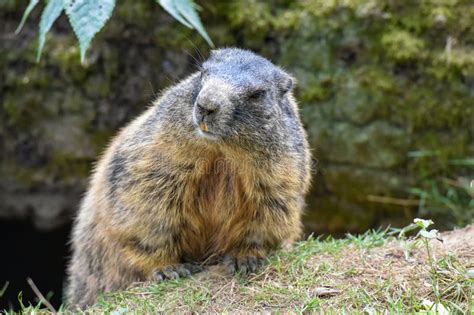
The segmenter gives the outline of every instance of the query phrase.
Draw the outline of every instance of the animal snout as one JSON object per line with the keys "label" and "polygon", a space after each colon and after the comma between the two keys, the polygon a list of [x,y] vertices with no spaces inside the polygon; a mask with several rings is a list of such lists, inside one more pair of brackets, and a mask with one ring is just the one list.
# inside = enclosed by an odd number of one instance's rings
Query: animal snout
{"label": "animal snout", "polygon": [[209,116],[215,115],[216,114],[218,110],[218,106],[212,102],[208,101],[205,101],[198,99],[196,103],[196,108],[198,112],[202,117],[203,118]]}
{"label": "animal snout", "polygon": [[216,113],[219,107],[207,104],[197,103],[196,105],[199,112],[203,117],[210,116]]}
{"label": "animal snout", "polygon": [[201,130],[205,132],[209,132],[209,129],[212,129],[211,125],[215,123],[216,118],[215,118],[219,108],[217,104],[209,100],[209,98],[202,97],[198,97],[195,103],[194,114],[194,122]]}

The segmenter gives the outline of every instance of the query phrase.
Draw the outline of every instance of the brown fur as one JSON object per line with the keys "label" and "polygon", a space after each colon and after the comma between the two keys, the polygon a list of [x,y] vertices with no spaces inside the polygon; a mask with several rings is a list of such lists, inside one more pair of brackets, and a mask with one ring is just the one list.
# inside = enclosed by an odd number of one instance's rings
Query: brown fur
{"label": "brown fur", "polygon": [[[217,261],[225,256],[238,257],[265,257],[273,248],[294,242],[301,234],[301,213],[303,206],[303,195],[309,185],[309,156],[307,144],[304,137],[304,152],[286,152],[276,161],[269,161],[236,145],[215,146],[211,141],[195,139],[185,134],[174,121],[159,121],[152,134],[143,135],[144,131],[160,109],[162,99],[118,134],[96,166],[89,190],[85,197],[75,225],[72,240],[73,254],[69,270],[68,305],[82,307],[94,302],[99,293],[125,288],[135,281],[152,280],[156,271],[188,261],[198,262]],[[192,102],[192,94],[189,88],[197,78],[195,74],[183,82],[177,90],[182,102]],[[171,89],[161,99],[176,98]],[[290,94],[289,99],[292,109],[297,114],[296,104]],[[298,120],[299,131],[303,132]]]}

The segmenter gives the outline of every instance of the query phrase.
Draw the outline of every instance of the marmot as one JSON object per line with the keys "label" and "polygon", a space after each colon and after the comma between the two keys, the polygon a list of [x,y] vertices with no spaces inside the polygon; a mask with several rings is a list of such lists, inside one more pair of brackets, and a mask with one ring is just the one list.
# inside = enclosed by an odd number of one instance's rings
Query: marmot
{"label": "marmot", "polygon": [[310,156],[306,137],[292,93],[294,79],[283,70],[264,58],[249,51],[233,48],[214,50],[198,71],[168,90],[144,113],[133,121],[116,136],[97,165],[74,225],[72,236],[72,255],[69,267],[66,298],[68,306],[83,308],[95,302],[98,294],[123,288],[136,281],[157,280],[187,276],[200,270],[203,262],[221,262],[232,272],[248,273],[255,271],[269,251],[281,245],[290,244],[299,238],[302,230],[301,215],[310,178]]}

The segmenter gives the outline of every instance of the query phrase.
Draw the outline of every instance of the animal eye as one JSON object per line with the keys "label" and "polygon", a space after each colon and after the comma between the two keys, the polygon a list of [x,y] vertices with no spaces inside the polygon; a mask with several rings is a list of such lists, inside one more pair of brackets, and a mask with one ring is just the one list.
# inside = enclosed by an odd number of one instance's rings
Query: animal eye
{"label": "animal eye", "polygon": [[257,91],[253,91],[249,96],[249,99],[252,100],[258,100],[264,97],[266,92],[265,90],[255,90]]}

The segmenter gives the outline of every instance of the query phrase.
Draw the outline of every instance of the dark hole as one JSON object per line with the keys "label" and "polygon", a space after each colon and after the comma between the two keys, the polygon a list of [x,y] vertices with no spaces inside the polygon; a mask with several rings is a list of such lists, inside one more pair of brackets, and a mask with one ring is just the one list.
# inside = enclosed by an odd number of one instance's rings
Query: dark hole
{"label": "dark hole", "polygon": [[345,51],[341,56],[341,59],[349,66],[355,63],[357,58],[357,53],[354,51],[353,51],[347,50],[349,51]]}
{"label": "dark hole", "polygon": [[63,284],[68,253],[68,248],[67,244],[71,228],[70,224],[51,231],[38,231],[29,221],[0,221],[0,229],[1,233],[0,244],[1,257],[0,262],[0,289],[8,282],[8,287],[0,299],[0,310],[19,310],[18,293],[22,292],[22,301],[25,306],[29,304],[36,305],[39,301],[26,281],[27,277],[31,278],[43,295],[47,297],[52,293],[49,300],[56,309],[61,305]]}
{"label": "dark hole", "polygon": [[338,59],[342,61],[346,66],[350,66],[354,64],[357,60],[357,53],[356,49],[349,47],[342,47],[338,52],[337,50],[337,55]]}
{"label": "dark hole", "polygon": [[418,70],[418,65],[413,61],[409,61],[405,62],[401,62],[396,64],[393,69],[393,73],[397,76],[404,76],[414,81],[418,81],[419,80],[421,76]]}

